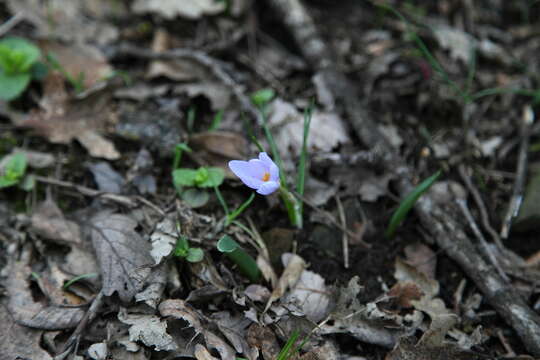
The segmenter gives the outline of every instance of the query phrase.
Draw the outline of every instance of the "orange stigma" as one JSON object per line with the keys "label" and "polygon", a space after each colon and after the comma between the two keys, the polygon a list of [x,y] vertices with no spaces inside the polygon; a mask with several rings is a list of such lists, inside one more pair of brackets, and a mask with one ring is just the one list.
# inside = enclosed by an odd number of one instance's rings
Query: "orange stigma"
{"label": "orange stigma", "polygon": [[265,172],[263,176],[262,181],[267,182],[270,178],[270,174],[267,172]]}

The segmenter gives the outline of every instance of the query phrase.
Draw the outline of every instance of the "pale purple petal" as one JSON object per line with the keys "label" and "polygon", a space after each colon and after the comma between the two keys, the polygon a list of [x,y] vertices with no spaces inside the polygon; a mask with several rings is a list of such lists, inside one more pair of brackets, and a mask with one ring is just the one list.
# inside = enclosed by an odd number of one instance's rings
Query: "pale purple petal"
{"label": "pale purple petal", "polygon": [[269,168],[263,161],[256,159],[251,159],[253,160],[249,160],[249,170],[250,176],[261,179],[261,180],[264,178],[265,174],[269,172]]}
{"label": "pale purple petal", "polygon": [[272,193],[277,190],[280,186],[279,182],[271,181],[266,181],[268,182],[263,182],[261,186],[258,188],[256,192],[262,195],[268,195]]}
{"label": "pale purple petal", "polygon": [[261,152],[259,155],[259,159],[266,165],[270,174],[270,180],[273,181],[279,181],[279,169],[277,166],[267,154],[266,152]]}
{"label": "pale purple petal", "polygon": [[279,169],[276,164],[272,163],[272,164],[270,167],[270,180],[272,181],[279,182],[280,178],[279,177]]}
{"label": "pale purple petal", "polygon": [[261,178],[255,177],[253,175],[252,163],[245,161],[233,160],[228,163],[229,167],[234,174],[239,177],[242,182],[247,186],[253,189],[258,189],[263,182]]}

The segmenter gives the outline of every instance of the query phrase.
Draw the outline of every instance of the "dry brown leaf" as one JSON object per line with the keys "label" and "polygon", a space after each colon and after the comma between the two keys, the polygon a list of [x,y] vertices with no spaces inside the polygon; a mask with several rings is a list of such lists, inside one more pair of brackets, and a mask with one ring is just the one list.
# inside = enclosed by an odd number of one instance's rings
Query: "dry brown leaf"
{"label": "dry brown leaf", "polygon": [[307,265],[303,259],[299,256],[295,254],[290,253],[286,253],[282,255],[282,260],[284,264],[285,269],[272,293],[270,298],[267,303],[265,311],[269,308],[274,301],[282,297],[288,289],[294,287],[300,278],[303,272]]}
{"label": "dry brown leaf", "polygon": [[200,344],[196,344],[195,347],[194,355],[197,360],[219,360],[211,355],[209,351],[203,346]]}
{"label": "dry brown leaf", "polygon": [[[151,79],[164,76],[169,79],[177,81],[184,81],[197,80],[206,78],[207,70],[199,64],[188,59],[176,59],[174,60],[155,60],[150,63],[146,76],[147,78]],[[154,34],[152,45],[152,50],[155,52],[162,52],[168,50],[173,46],[171,37],[167,31],[163,29],[157,29]]]}
{"label": "dry brown leaf", "polygon": [[237,133],[228,131],[212,131],[195,134],[190,138],[189,144],[196,153],[198,157],[209,165],[221,167],[229,178],[235,178],[228,166],[228,161],[232,160],[245,158],[245,151],[248,146],[246,139],[241,135]]}
{"label": "dry brown leaf", "polygon": [[305,316],[316,324],[328,315],[331,295],[326,287],[324,278],[317,274],[308,270],[304,270],[299,279],[289,293],[282,299],[282,303],[285,304],[291,310],[295,309],[299,316]]}
{"label": "dry brown leaf", "polygon": [[32,231],[41,237],[61,244],[80,245],[82,244],[82,240],[79,225],[72,221],[65,219],[61,211],[55,203],[50,199],[48,199],[37,206],[31,217],[31,227]]}
{"label": "dry brown leaf", "polygon": [[43,38],[56,38],[77,43],[86,41],[103,45],[116,40],[119,34],[117,28],[103,21],[104,18],[125,13],[125,8],[121,2],[105,0],[79,1],[51,0],[46,1],[26,0],[8,0],[7,4],[12,14],[19,13],[24,14],[24,18],[35,26],[39,35]]}
{"label": "dry brown leaf", "polygon": [[105,158],[111,160],[118,159],[120,156],[113,143],[101,136],[98,132],[105,130],[107,123],[114,119],[113,111],[109,103],[110,93],[103,91],[97,92],[83,99],[69,100],[64,84],[63,78],[57,73],[53,72],[44,81],[44,96],[41,102],[42,109],[34,110],[25,116],[13,114],[12,119],[16,126],[31,128],[54,143],[68,144],[75,138],[87,149],[92,156]]}
{"label": "dry brown leaf", "polygon": [[436,254],[427,246],[419,242],[412,244],[405,247],[404,251],[406,256],[406,263],[416,268],[420,272],[424,274],[427,278],[431,279],[435,279],[435,274],[437,262]]}
{"label": "dry brown leaf", "polygon": [[34,301],[30,287],[29,277],[32,271],[28,265],[29,259],[29,252],[26,251],[25,254],[21,260],[10,263],[10,275],[7,280],[6,287],[9,298],[8,309],[15,321],[19,324],[35,328],[51,330],[59,330],[76,327],[85,314],[85,310],[81,308],[62,307],[54,306],[47,306],[42,303]]}
{"label": "dry brown leaf", "polygon": [[102,81],[113,73],[113,68],[107,62],[106,58],[98,48],[88,44],[76,43],[68,46],[56,41],[44,40],[38,44],[45,55],[49,53],[53,55],[63,69],[74,79],[79,79],[82,73],[83,79],[83,84],[86,89],[95,86],[98,82]]}
{"label": "dry brown leaf", "polygon": [[100,267],[103,286],[103,293],[107,296],[112,296],[116,291],[122,301],[129,302],[142,288],[146,279],[150,272],[150,267],[153,263],[150,253],[150,243],[136,232],[137,222],[130,217],[120,214],[111,214],[105,211],[90,219],[92,241]]}
{"label": "dry brown leaf", "polygon": [[172,336],[167,333],[167,322],[153,315],[127,314],[126,310],[122,309],[118,314],[118,319],[125,324],[131,325],[129,329],[129,337],[130,341],[140,341],[149,347],[154,346],[156,351],[167,351],[176,350],[177,346]]}
{"label": "dry brown leaf", "polygon": [[230,88],[219,82],[214,82],[204,81],[204,82],[185,84],[178,85],[174,87],[174,94],[183,94],[185,93],[191,98],[201,95],[207,98],[210,102],[212,110],[215,111],[226,109],[229,105],[231,100],[231,92]]}
{"label": "dry brown leaf", "polygon": [[5,306],[0,306],[0,324],[1,322],[0,333],[0,360],[25,359],[29,359],[52,360],[52,357],[44,350],[40,347],[42,330],[40,331],[17,324],[9,313]]}
{"label": "dry brown leaf", "polygon": [[253,347],[258,348],[262,355],[265,360],[274,360],[280,352],[280,347],[278,342],[276,336],[269,327],[262,326],[256,323],[254,323],[249,327],[246,340]]}

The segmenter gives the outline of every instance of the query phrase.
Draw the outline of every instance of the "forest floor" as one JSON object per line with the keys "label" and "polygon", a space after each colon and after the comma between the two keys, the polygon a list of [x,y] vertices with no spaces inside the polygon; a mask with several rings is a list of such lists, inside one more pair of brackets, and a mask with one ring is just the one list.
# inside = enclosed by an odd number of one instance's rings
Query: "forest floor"
{"label": "forest floor", "polygon": [[[540,126],[535,120],[540,100],[540,1],[443,0],[439,1],[279,0],[126,0],[60,1],[5,0],[0,6],[0,98],[26,75],[30,79],[15,97],[0,103],[0,302],[0,360],[9,359],[300,359],[385,360],[470,359],[540,359]],[[228,166],[229,161],[255,159],[263,149],[279,166],[283,190],[264,196],[244,185]],[[11,36],[40,49],[29,70],[16,79],[7,70]],[[286,204],[300,205],[301,222],[293,220]],[[232,220],[231,213],[249,199],[247,207]]]}

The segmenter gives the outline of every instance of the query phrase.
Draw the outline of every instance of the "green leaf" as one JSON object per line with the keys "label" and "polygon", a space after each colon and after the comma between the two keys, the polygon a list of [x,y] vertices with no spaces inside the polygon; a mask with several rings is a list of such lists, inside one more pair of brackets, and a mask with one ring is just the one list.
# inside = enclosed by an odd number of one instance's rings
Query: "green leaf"
{"label": "green leaf", "polygon": [[30,191],[34,189],[35,188],[36,180],[35,175],[31,174],[26,176],[25,176],[21,182],[20,180],[19,187],[22,189],[26,191]]}
{"label": "green leaf", "polygon": [[183,201],[184,201],[193,208],[203,207],[209,200],[209,195],[207,191],[193,188],[187,190],[182,193],[181,197]]}
{"label": "green leaf", "polygon": [[208,187],[215,187],[219,186],[223,183],[225,175],[224,171],[220,168],[216,167],[212,167],[208,168],[200,168],[206,170],[206,178],[203,182],[197,183],[197,186],[205,188]]}
{"label": "green leaf", "polygon": [[204,253],[202,249],[198,248],[189,248],[188,253],[186,257],[186,260],[192,263],[200,262],[204,257]]}
{"label": "green leaf", "polygon": [[199,186],[207,181],[209,176],[208,171],[209,170],[205,167],[200,167],[196,172],[196,176],[194,182],[195,180],[195,185]]}
{"label": "green leaf", "polygon": [[259,269],[255,260],[246,252],[228,235],[225,235],[218,241],[217,246],[218,250],[223,253],[229,258],[237,265],[239,270],[253,282],[256,282],[260,279],[261,273]]}
{"label": "green leaf", "polygon": [[193,186],[196,184],[195,180],[197,176],[197,171],[192,169],[188,169],[182,168],[181,169],[177,169],[173,171],[172,176],[173,174],[173,183],[175,187],[184,186]]}
{"label": "green leaf", "polygon": [[8,75],[5,73],[0,73],[0,99],[7,101],[10,101],[16,98],[22,94],[28,85],[32,76],[28,73]]}
{"label": "green leaf", "polygon": [[[24,39],[16,37],[10,37],[1,40],[0,45],[4,50],[0,51],[0,55],[3,59],[0,63],[3,65],[10,64],[12,68],[8,69],[4,68],[5,72],[18,73],[24,73],[29,71],[31,67],[39,58],[41,54],[39,48],[30,42]],[[9,51],[5,51],[6,48]]]}
{"label": "green leaf", "polygon": [[390,223],[385,234],[387,238],[392,238],[397,228],[401,223],[407,215],[411,209],[417,201],[433,184],[439,177],[443,172],[440,170],[433,175],[423,181],[410,193],[408,194],[400,204],[400,205],[393,215],[391,219]]}
{"label": "green leaf", "polygon": [[268,88],[266,89],[262,89],[255,92],[251,95],[251,99],[254,104],[258,107],[263,107],[268,103],[275,97],[275,93],[273,89]]}
{"label": "green leaf", "polygon": [[17,184],[18,182],[18,180],[10,179],[5,176],[1,176],[0,179],[0,189],[12,186]]}
{"label": "green leaf", "polygon": [[13,172],[17,178],[21,178],[24,174],[26,170],[27,166],[27,160],[26,156],[22,153],[19,152],[12,155],[11,154],[11,158],[8,162],[6,168],[6,172]]}
{"label": "green leaf", "polygon": [[217,248],[220,252],[225,253],[229,253],[234,251],[239,248],[239,244],[233,239],[229,236],[228,235],[224,235],[218,242],[217,244]]}
{"label": "green leaf", "polygon": [[214,117],[211,125],[208,131],[214,131],[218,129],[222,121],[224,113],[224,110],[219,110]]}
{"label": "green leaf", "polygon": [[189,247],[188,241],[186,237],[184,236],[179,236],[177,240],[176,245],[174,251],[174,255],[180,257],[185,257],[188,255]]}
{"label": "green leaf", "polygon": [[32,67],[30,73],[31,71],[31,77],[34,79],[39,81],[44,79],[48,73],[49,71],[48,67],[42,62],[36,62]]}

